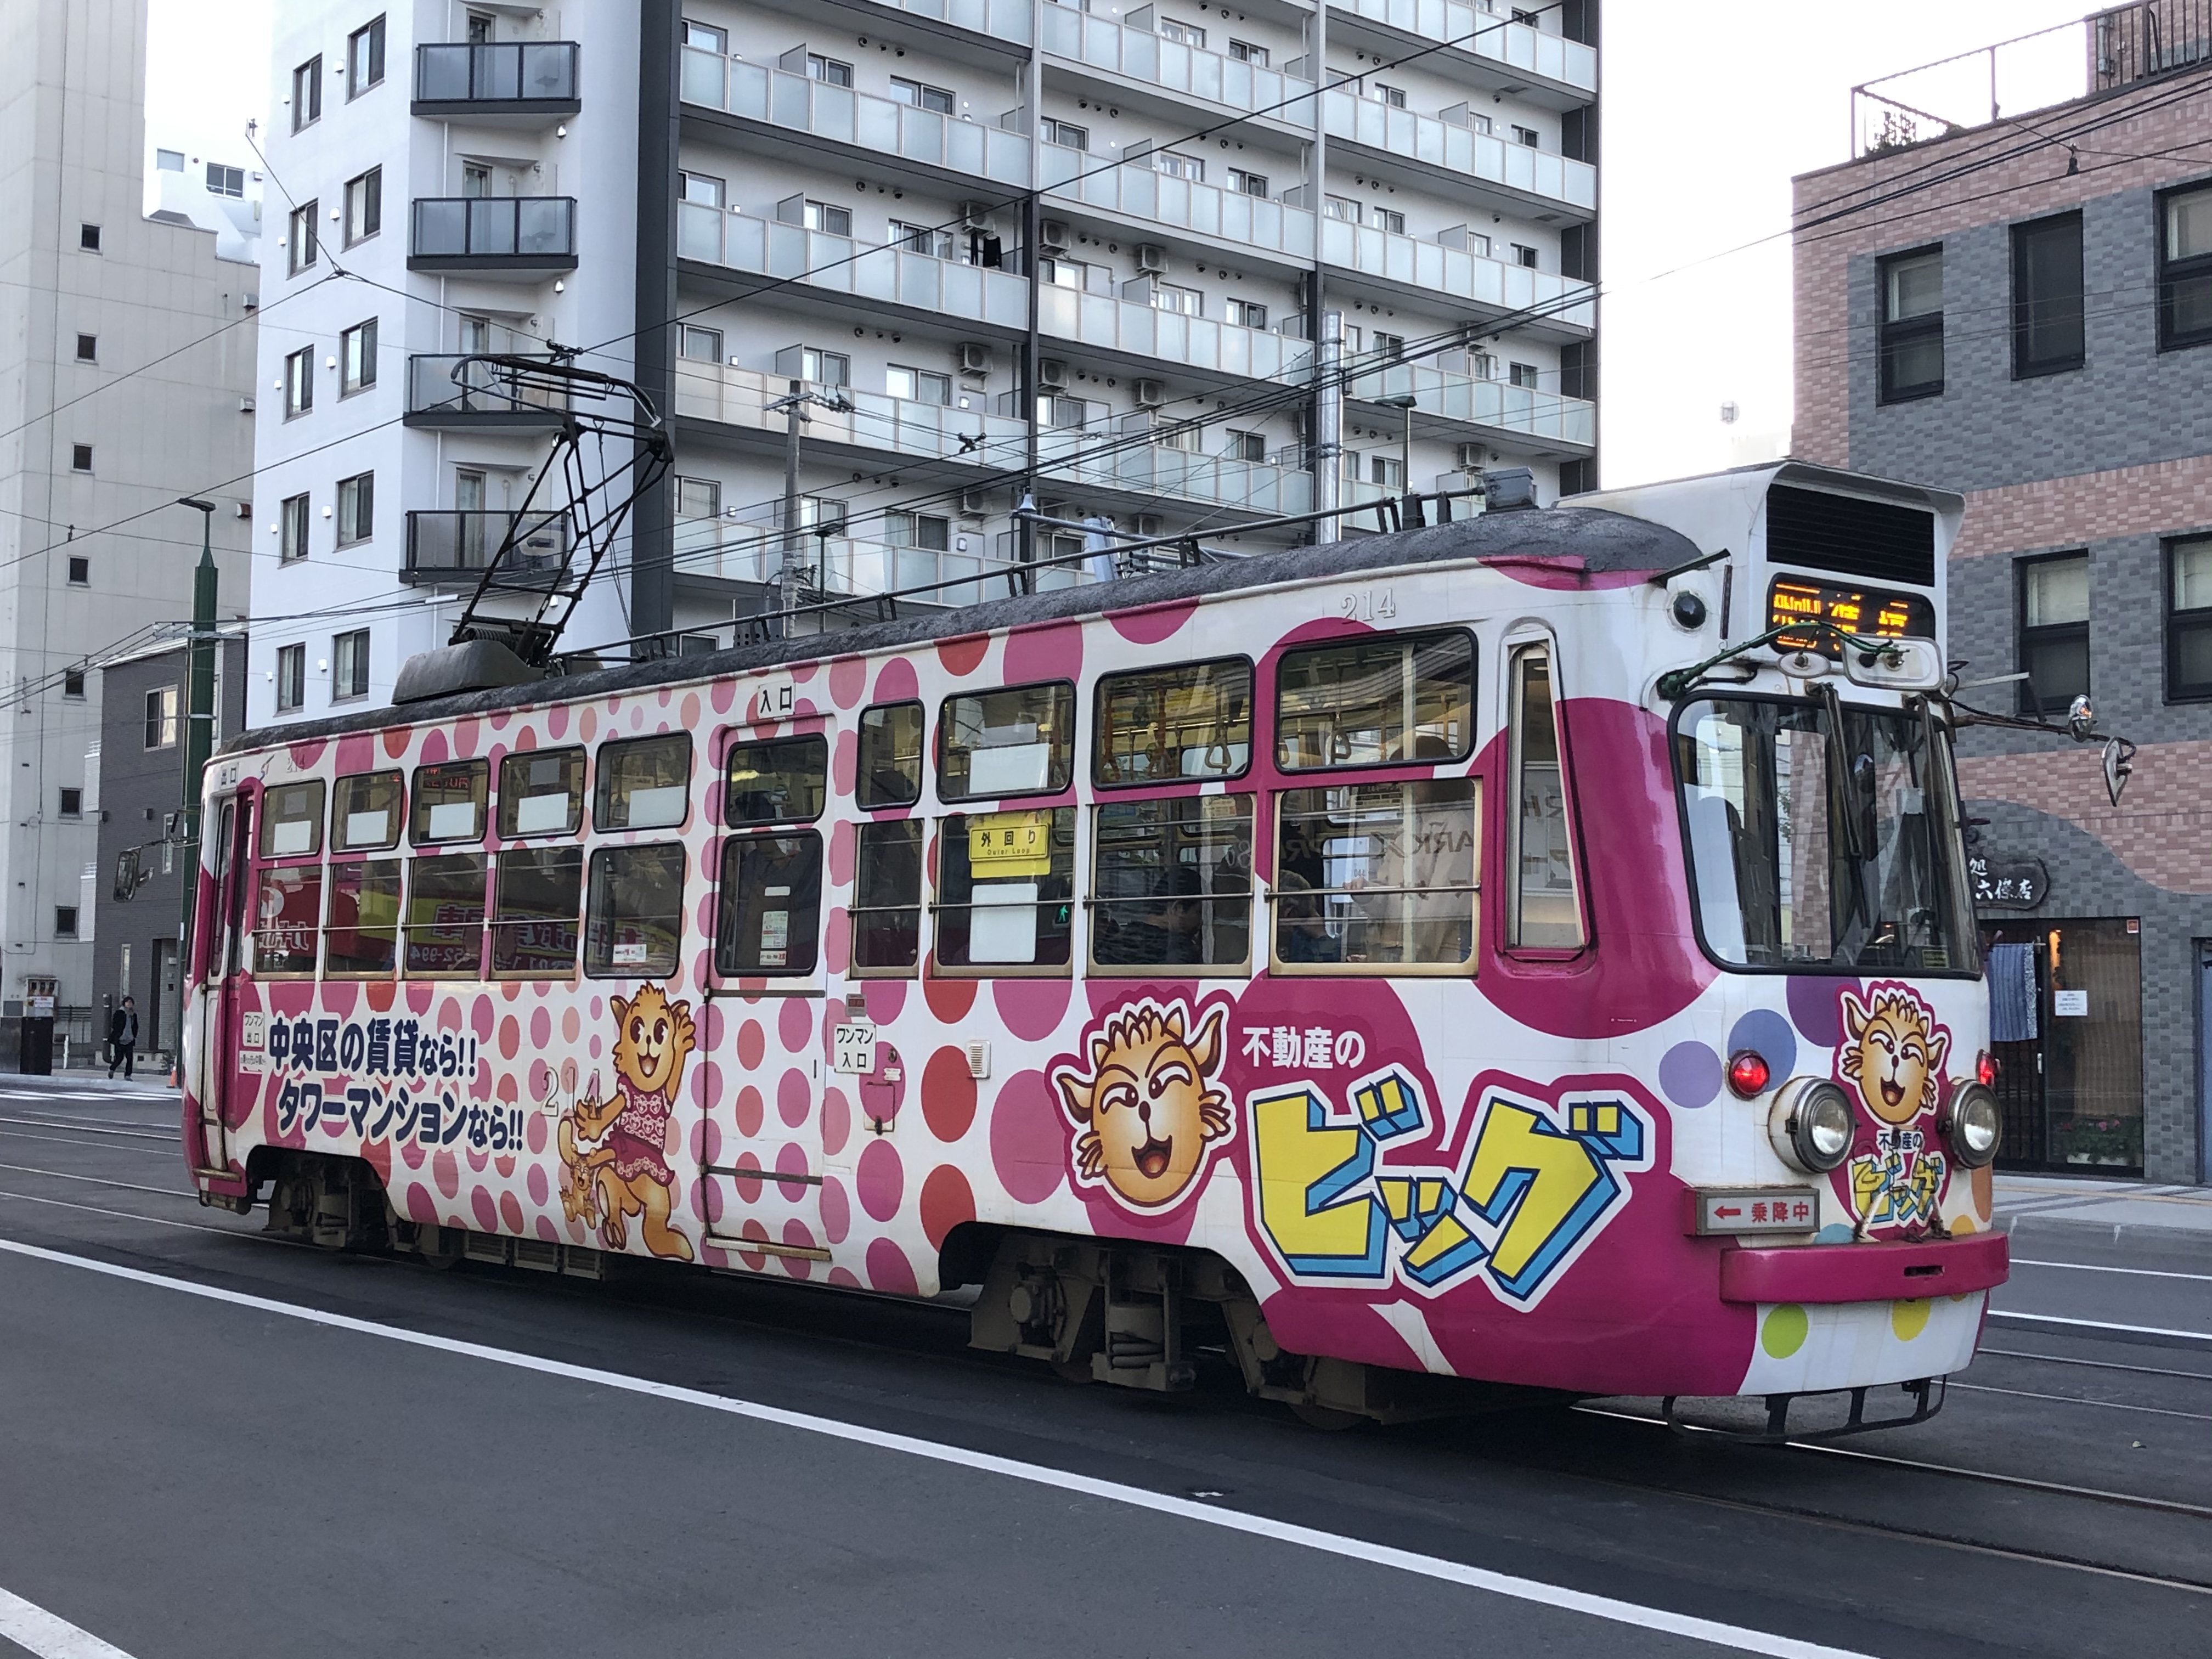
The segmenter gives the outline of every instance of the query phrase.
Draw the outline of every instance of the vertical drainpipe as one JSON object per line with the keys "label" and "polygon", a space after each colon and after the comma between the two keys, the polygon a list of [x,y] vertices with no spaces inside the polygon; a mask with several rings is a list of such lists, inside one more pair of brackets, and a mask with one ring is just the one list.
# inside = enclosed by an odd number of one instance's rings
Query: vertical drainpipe
{"label": "vertical drainpipe", "polygon": [[[676,177],[678,147],[679,0],[640,0],[638,177],[636,214],[635,379],[665,422],[672,418],[674,395],[672,337],[677,305],[676,259]],[[630,617],[634,656],[664,654],[672,647],[674,582],[673,473],[666,473],[634,503],[630,521],[632,571]]]}
{"label": "vertical drainpipe", "polygon": [[[1327,18],[1328,0],[1317,0],[1310,25],[1309,62],[1316,90],[1310,103],[1313,137],[1309,149],[1308,194],[1314,237],[1306,310],[1313,389],[1308,416],[1314,509],[1323,513],[1338,506],[1340,493],[1341,398],[1336,386],[1340,333],[1328,319],[1322,244],[1326,193],[1327,143],[1322,94],[1326,83]],[[1333,517],[1315,520],[1310,534],[1315,544],[1339,540],[1339,521]]]}
{"label": "vertical drainpipe", "polygon": [[[1018,375],[1021,404],[1026,416],[1024,477],[1017,499],[1034,498],[1040,461],[1040,430],[1036,396],[1041,337],[1040,324],[1041,295],[1036,252],[1039,240],[1041,173],[1039,134],[1041,130],[1042,0],[1030,0],[1030,39],[1024,95],[1019,101],[1024,112],[1028,150],[1028,190],[1023,200],[1021,238],[1022,258],[1027,280],[1026,331]],[[1025,515],[1018,520],[1018,559],[1026,567],[1036,557],[1034,518]],[[1027,592],[1035,579],[1025,571],[1021,582]]]}

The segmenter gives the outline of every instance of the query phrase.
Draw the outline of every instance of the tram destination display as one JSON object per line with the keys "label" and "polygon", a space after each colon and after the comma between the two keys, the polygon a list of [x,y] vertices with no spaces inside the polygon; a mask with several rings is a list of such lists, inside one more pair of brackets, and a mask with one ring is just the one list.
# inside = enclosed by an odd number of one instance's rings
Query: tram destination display
{"label": "tram destination display", "polygon": [[[1794,578],[1778,578],[1770,586],[1768,627],[1776,628],[1799,622],[1826,622],[1850,635],[1878,638],[1936,637],[1933,604],[1917,594],[1873,592]],[[1783,634],[1776,638],[1777,647],[1839,656],[1841,646],[1832,633],[1808,629],[1802,633]]]}

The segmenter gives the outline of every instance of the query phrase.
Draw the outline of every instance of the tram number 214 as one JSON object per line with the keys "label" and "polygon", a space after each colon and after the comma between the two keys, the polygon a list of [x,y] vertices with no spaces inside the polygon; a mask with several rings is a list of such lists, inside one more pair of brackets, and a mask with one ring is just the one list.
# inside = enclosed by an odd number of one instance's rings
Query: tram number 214
{"label": "tram number 214", "polygon": [[1366,623],[1395,618],[1397,614],[1393,590],[1388,586],[1347,591],[1340,595],[1338,613],[1341,619]]}

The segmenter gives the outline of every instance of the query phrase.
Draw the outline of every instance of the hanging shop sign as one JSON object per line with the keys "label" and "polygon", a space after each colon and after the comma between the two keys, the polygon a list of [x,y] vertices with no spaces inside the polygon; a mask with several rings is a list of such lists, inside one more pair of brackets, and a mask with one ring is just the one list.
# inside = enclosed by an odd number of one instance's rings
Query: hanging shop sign
{"label": "hanging shop sign", "polygon": [[1974,902],[1978,908],[2033,909],[2041,905],[2048,893],[2050,883],[2047,871],[2041,860],[1972,854],[1967,860]]}

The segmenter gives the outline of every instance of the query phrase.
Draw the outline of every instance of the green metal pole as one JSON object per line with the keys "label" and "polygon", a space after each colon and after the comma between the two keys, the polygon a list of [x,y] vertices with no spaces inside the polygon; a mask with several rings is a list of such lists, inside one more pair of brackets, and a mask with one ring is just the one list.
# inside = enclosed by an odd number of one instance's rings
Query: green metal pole
{"label": "green metal pole", "polygon": [[179,502],[203,514],[203,553],[195,572],[193,614],[190,652],[180,824],[183,873],[179,947],[179,982],[191,945],[199,843],[199,810],[204,772],[211,754],[215,732],[216,627],[219,574],[211,550],[212,503],[186,497]]}

